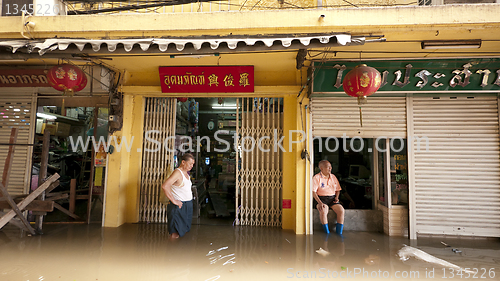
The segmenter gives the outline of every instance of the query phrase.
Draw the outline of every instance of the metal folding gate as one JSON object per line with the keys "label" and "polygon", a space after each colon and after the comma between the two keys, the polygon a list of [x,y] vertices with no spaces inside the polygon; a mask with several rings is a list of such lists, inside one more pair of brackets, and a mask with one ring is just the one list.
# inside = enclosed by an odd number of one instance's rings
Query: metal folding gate
{"label": "metal folding gate", "polygon": [[264,226],[281,226],[282,220],[282,173],[281,152],[277,144],[283,134],[282,125],[283,104],[281,99],[275,98],[243,98],[237,100],[237,131],[238,139],[237,143],[236,192],[236,224],[241,225]]}
{"label": "metal folding gate", "polygon": [[[16,143],[22,145],[16,145],[14,155],[8,186],[8,190],[11,195],[18,195],[28,193],[31,173],[32,153],[33,147],[21,144],[29,144],[33,142],[36,120],[36,94],[29,92],[7,92],[0,95],[0,143],[5,144],[9,143],[12,128],[19,128]],[[6,157],[9,149],[9,145],[0,145],[0,168],[3,172]]]}
{"label": "metal folding gate", "polygon": [[166,206],[160,202],[161,186],[165,179],[174,170],[174,142],[176,119],[176,98],[145,98],[144,140],[147,136],[152,141],[144,141],[143,146],[141,183],[140,196],[140,221],[153,222],[167,222],[166,210]]}

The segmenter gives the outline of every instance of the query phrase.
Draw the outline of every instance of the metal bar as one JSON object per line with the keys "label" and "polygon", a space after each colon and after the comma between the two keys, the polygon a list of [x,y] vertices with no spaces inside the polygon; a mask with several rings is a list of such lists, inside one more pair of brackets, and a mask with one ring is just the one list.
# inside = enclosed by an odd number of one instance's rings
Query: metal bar
{"label": "metal bar", "polygon": [[235,224],[238,225],[240,224],[239,216],[240,212],[239,196],[240,180],[239,157],[240,157],[239,153],[238,144],[237,138],[238,139],[240,131],[240,125],[239,121],[240,117],[239,114],[240,114],[239,110],[240,100],[238,97],[236,100],[236,137],[234,141],[235,142],[234,144],[236,152],[235,170],[236,174],[235,191]]}
{"label": "metal bar", "polygon": [[[255,193],[257,188],[256,186],[255,167],[254,154],[252,153],[248,153],[250,158],[250,167],[249,171],[251,176],[250,193],[250,214],[251,226],[256,225],[256,207],[254,206],[254,202],[256,203]],[[251,130],[248,135],[253,138],[252,132],[255,131],[256,112],[258,109],[256,108],[256,104],[255,99],[257,98],[252,98],[252,102],[251,125]]]}
{"label": "metal bar", "polygon": [[[96,152],[94,148],[95,144],[96,143],[93,143],[92,150],[91,161],[90,172],[89,187],[89,191],[88,195],[89,197],[87,203],[87,224],[90,224],[91,208],[93,188],[94,186],[94,178],[95,166],[94,168],[95,160],[95,154]],[[93,132],[94,142],[96,141],[97,130],[98,120],[98,107],[94,107],[94,113],[93,128],[94,128]]]}
{"label": "metal bar", "polygon": [[417,239],[416,218],[416,202],[415,195],[416,197],[415,186],[415,158],[413,155],[414,124],[413,117],[413,94],[409,94],[406,98],[407,130],[407,153],[408,175],[408,188],[409,216],[409,238],[413,240]]}
{"label": "metal bar", "polygon": [[249,156],[247,152],[244,152],[243,148],[245,144],[242,137],[246,136],[249,130],[249,110],[250,98],[247,98],[247,109],[245,113],[245,122],[246,124],[244,134],[243,132],[242,136],[241,147],[242,145],[243,154],[245,158],[245,176],[246,174],[245,181],[245,217],[244,224],[246,225],[250,224],[249,218],[250,219],[249,197],[250,182],[251,182],[249,166]]}
{"label": "metal bar", "polygon": [[[270,150],[266,154],[266,165],[265,169],[266,175],[265,181],[266,189],[266,226],[269,226],[271,221],[271,215],[269,207],[270,207],[269,200],[270,196],[271,182],[270,163],[270,159],[273,152],[270,144],[273,142],[269,141],[267,147],[265,148]],[[272,134],[272,126],[270,126],[271,113],[270,110],[271,106],[270,101],[271,103],[271,98],[267,98],[267,107],[266,128],[265,132],[271,136]]]}

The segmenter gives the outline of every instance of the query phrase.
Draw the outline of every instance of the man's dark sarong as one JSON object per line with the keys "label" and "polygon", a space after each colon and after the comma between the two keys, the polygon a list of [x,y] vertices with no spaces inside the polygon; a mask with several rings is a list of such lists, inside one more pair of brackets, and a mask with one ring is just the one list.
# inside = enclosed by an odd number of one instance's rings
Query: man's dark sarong
{"label": "man's dark sarong", "polygon": [[170,234],[174,233],[178,233],[181,238],[184,234],[190,231],[192,219],[193,209],[193,205],[192,201],[182,201],[182,206],[180,209],[177,205],[170,203],[167,206],[168,230]]}

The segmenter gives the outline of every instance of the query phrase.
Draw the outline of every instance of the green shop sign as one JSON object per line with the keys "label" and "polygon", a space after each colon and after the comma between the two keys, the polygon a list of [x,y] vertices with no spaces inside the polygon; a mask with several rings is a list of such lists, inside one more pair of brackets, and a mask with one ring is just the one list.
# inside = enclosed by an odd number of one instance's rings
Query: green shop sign
{"label": "green shop sign", "polygon": [[342,82],[346,74],[356,66],[360,64],[365,64],[375,68],[382,74],[382,85],[377,92],[439,92],[443,91],[464,92],[478,91],[485,92],[500,92],[500,59],[473,59],[439,60],[421,60],[403,61],[399,60],[389,61],[323,62],[314,62],[313,67],[314,75],[312,88],[314,93],[343,92]]}

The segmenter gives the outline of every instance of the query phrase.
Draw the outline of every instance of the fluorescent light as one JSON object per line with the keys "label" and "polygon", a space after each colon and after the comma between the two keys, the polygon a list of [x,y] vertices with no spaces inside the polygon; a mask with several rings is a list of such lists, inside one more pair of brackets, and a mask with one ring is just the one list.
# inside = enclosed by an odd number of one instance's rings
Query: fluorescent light
{"label": "fluorescent light", "polygon": [[237,106],[235,105],[230,105],[226,106],[212,106],[212,109],[237,109]]}
{"label": "fluorescent light", "polygon": [[459,49],[480,48],[481,46],[481,41],[482,40],[479,39],[475,40],[439,40],[425,41],[421,42],[421,48],[424,49]]}
{"label": "fluorescent light", "polygon": [[46,119],[53,120],[57,118],[56,116],[50,115],[43,113],[37,113],[37,117],[43,118]]}

